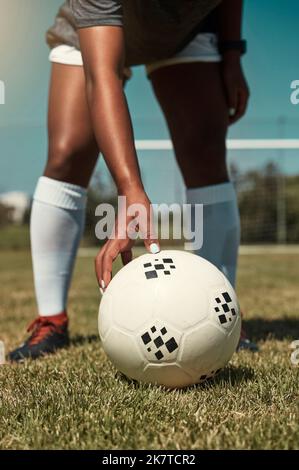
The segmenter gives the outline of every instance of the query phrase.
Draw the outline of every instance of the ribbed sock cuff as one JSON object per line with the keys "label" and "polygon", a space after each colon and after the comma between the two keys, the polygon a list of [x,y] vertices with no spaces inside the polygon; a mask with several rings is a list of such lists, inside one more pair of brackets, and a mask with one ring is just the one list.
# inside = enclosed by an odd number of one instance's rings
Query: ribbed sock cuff
{"label": "ribbed sock cuff", "polygon": [[86,207],[87,197],[87,190],[77,185],[63,182],[46,177],[40,177],[34,195],[34,200],[61,208],[72,210],[82,210]]}
{"label": "ribbed sock cuff", "polygon": [[205,204],[207,205],[219,203],[235,200],[236,194],[233,184],[230,182],[226,182],[220,184],[197,188],[187,189],[187,203],[192,204]]}

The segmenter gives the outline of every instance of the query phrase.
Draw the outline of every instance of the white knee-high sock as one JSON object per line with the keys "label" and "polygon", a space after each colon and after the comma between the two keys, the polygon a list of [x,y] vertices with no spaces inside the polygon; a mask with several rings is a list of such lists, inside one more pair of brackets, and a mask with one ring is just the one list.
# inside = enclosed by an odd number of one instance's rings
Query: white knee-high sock
{"label": "white knee-high sock", "polygon": [[31,237],[31,247],[36,297],[40,316],[50,316],[59,314],[66,310],[67,297],[75,259],[80,240],[84,229],[86,200],[86,190],[79,186],[62,182],[45,177],[41,177],[38,182],[33,201],[30,229]]}
{"label": "white knee-high sock", "polygon": [[[240,240],[240,221],[236,194],[232,182],[225,183],[197,188],[187,189],[187,203],[192,204],[203,204],[203,247],[195,253],[216,265],[227,277],[232,285],[235,285],[237,265],[238,251]],[[191,219],[192,230],[197,230],[194,226],[194,216],[191,214],[192,220]]]}

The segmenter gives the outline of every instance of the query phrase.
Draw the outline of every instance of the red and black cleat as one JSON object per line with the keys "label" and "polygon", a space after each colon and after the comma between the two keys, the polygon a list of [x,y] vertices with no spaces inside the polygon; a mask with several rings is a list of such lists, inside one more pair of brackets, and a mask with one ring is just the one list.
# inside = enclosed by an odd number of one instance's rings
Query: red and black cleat
{"label": "red and black cleat", "polygon": [[30,337],[19,347],[8,354],[8,360],[15,362],[21,362],[27,359],[35,359],[55,352],[59,349],[69,346],[68,323],[68,319],[67,314],[64,312],[58,315],[45,317],[39,317],[30,324],[27,331],[32,332]]}

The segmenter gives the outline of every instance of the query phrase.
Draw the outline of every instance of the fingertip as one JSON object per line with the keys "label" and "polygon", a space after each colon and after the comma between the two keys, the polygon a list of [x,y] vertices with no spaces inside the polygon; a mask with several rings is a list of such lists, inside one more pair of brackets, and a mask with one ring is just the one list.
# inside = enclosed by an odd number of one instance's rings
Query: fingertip
{"label": "fingertip", "polygon": [[100,264],[97,259],[96,257],[95,262],[95,272],[97,280],[97,281],[100,287],[101,281],[101,269]]}
{"label": "fingertip", "polygon": [[151,243],[149,246],[149,250],[151,254],[158,254],[161,250],[159,245],[157,244],[159,243]]}
{"label": "fingertip", "polygon": [[104,291],[105,292],[111,280],[111,273],[107,271],[106,271],[103,276],[102,283],[101,281],[101,286]]}

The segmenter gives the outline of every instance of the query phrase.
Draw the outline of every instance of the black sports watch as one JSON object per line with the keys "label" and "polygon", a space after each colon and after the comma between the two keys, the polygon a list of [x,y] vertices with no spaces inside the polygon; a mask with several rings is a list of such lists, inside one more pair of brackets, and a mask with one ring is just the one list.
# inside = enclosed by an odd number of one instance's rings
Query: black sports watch
{"label": "black sports watch", "polygon": [[220,54],[230,50],[235,50],[239,51],[241,55],[244,55],[247,51],[247,41],[245,40],[238,40],[234,41],[220,41],[218,45],[219,50]]}

